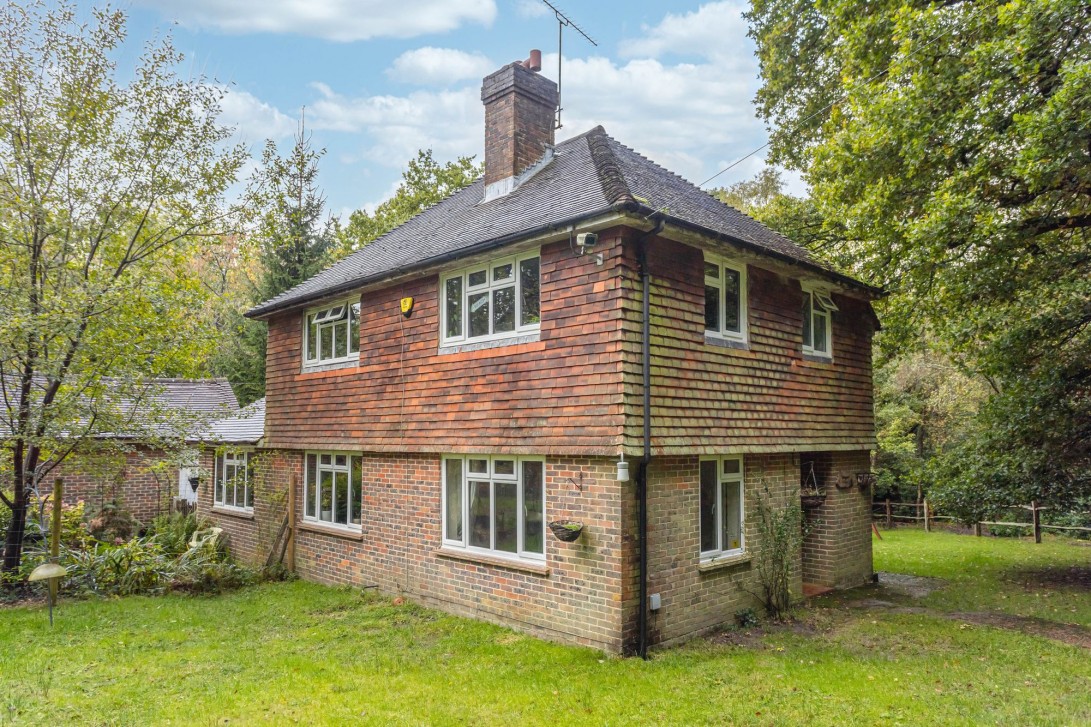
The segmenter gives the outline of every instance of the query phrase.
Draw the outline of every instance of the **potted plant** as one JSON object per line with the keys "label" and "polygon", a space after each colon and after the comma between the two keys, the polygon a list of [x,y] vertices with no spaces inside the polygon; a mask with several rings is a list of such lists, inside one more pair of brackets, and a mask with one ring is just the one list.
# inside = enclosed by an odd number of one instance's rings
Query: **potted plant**
{"label": "potted plant", "polygon": [[573,542],[579,538],[584,528],[584,524],[578,521],[564,520],[557,520],[549,523],[550,528],[556,538],[565,542]]}

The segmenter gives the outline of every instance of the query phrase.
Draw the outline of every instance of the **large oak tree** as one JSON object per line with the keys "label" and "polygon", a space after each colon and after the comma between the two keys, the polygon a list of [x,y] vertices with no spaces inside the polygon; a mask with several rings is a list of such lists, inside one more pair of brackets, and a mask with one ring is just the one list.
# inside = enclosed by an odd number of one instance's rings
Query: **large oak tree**
{"label": "large oak tree", "polygon": [[922,2],[910,0],[755,0],[748,16],[758,48],[763,85],[757,96],[759,111],[771,126],[773,161],[804,171],[822,218],[839,227],[838,257],[858,274],[887,287],[892,294],[882,307],[887,353],[915,346],[925,335],[943,346],[945,355],[991,383],[992,395],[981,411],[978,434],[946,462],[941,479],[965,486],[966,501],[997,490],[1016,503],[1034,498],[1065,503],[1091,494],[1091,6],[1083,0],[1022,0],[979,2]]}

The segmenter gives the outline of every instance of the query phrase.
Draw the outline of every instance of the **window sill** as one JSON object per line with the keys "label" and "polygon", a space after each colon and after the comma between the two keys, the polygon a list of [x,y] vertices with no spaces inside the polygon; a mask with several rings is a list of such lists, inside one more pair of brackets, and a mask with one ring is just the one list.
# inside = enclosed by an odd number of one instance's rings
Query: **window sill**
{"label": "window sill", "polygon": [[358,367],[359,363],[359,356],[358,355],[345,359],[323,363],[315,363],[311,364],[305,363],[302,367],[302,374],[318,373]]}
{"label": "window sill", "polygon": [[531,573],[537,575],[546,576],[550,575],[550,570],[544,561],[542,563],[523,560],[517,560],[471,552],[466,552],[451,548],[441,548],[433,551],[438,557],[500,567]]}
{"label": "window sill", "polygon": [[525,334],[496,339],[444,344],[440,346],[438,351],[439,355],[451,354],[496,348],[506,346],[540,342],[540,332],[535,331]]}
{"label": "window sill", "polygon": [[298,530],[316,533],[353,541],[362,541],[364,536],[360,530],[356,530],[327,525],[308,521],[298,521],[297,526]]}
{"label": "window sill", "polygon": [[826,355],[811,353],[804,351],[802,355],[803,360],[815,363],[831,364],[833,361],[832,355]]}
{"label": "window sill", "polygon": [[699,562],[697,568],[699,572],[704,573],[713,572],[731,567],[750,563],[752,559],[751,553],[745,552],[744,553],[722,556]]}
{"label": "window sill", "polygon": [[224,515],[240,519],[253,521],[255,517],[252,509],[237,509],[224,506],[213,506],[211,513]]}
{"label": "window sill", "polygon": [[706,331],[704,335],[705,344],[719,347],[740,350],[749,350],[748,342],[744,340],[732,339]]}

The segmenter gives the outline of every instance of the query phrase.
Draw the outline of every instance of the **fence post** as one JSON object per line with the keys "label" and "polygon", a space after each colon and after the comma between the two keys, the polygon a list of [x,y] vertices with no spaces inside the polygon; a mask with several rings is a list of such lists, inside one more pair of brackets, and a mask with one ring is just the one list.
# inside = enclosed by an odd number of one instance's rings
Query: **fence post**
{"label": "fence post", "polygon": [[973,528],[974,535],[978,537],[982,536],[982,526],[980,522],[975,522]]}
{"label": "fence post", "polygon": [[[62,524],[63,479],[59,477],[55,479],[53,490],[52,519],[50,537],[50,551],[52,558],[52,562],[56,563],[59,556],[60,539]],[[59,578],[49,578],[49,596],[51,606],[56,605],[58,592]]]}
{"label": "fence post", "polygon": [[924,526],[925,532],[931,532],[931,527],[929,507],[926,497],[923,501],[923,508]]}
{"label": "fence post", "polygon": [[295,500],[295,494],[298,483],[298,478],[296,474],[292,473],[289,478],[288,501],[288,527],[285,535],[288,539],[286,546],[286,563],[287,569],[291,572],[295,572],[296,519]]}
{"label": "fence post", "polygon": [[1032,501],[1031,506],[1034,539],[1035,543],[1042,543],[1042,538],[1039,509],[1037,501]]}
{"label": "fence post", "polygon": [[889,497],[885,500],[885,505],[886,525],[887,529],[892,529],[892,510],[891,501]]}

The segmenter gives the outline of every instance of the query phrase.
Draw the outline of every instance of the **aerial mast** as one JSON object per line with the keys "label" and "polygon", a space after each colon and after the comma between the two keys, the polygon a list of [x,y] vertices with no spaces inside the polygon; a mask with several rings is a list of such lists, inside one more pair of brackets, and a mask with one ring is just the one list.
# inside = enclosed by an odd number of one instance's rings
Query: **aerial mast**
{"label": "aerial mast", "polygon": [[578,25],[548,0],[542,0],[554,13],[558,23],[558,72],[557,76],[558,92],[558,103],[555,124],[555,129],[562,128],[561,115],[563,109],[561,104],[562,74],[563,48],[563,29],[567,26],[573,28],[589,42],[597,48],[597,43]]}

